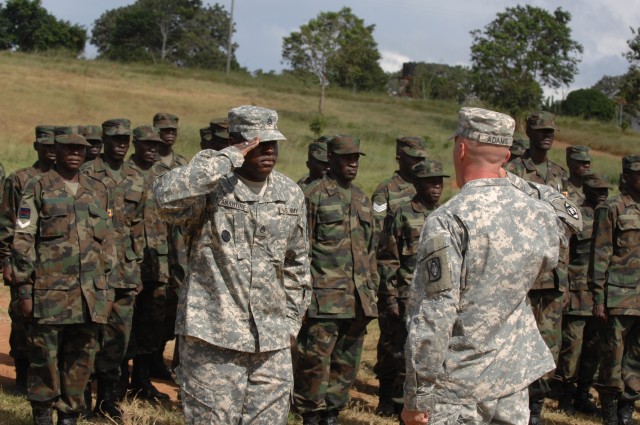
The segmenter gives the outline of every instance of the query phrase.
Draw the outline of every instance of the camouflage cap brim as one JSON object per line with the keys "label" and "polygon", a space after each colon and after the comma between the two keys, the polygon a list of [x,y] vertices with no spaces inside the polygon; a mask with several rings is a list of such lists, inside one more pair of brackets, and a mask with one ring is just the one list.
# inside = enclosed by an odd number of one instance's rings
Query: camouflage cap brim
{"label": "camouflage cap brim", "polygon": [[267,130],[250,130],[239,133],[247,140],[251,140],[256,137],[260,137],[260,141],[263,142],[270,141],[287,140],[282,133],[277,130],[273,129]]}
{"label": "camouflage cap brim", "polygon": [[591,162],[592,160],[591,156],[585,153],[581,153],[572,153],[569,157],[574,160],[580,161]]}
{"label": "camouflage cap brim", "polygon": [[35,142],[41,145],[53,145],[54,143],[54,138],[52,137],[41,137],[37,139],[36,140]]}
{"label": "camouflage cap brim", "polygon": [[70,133],[68,134],[61,134],[55,136],[55,142],[57,143],[69,145],[75,145],[92,146],[82,135]]}
{"label": "camouflage cap brim", "polygon": [[410,157],[419,158],[427,158],[427,154],[425,150],[407,147],[403,147],[399,149]]}

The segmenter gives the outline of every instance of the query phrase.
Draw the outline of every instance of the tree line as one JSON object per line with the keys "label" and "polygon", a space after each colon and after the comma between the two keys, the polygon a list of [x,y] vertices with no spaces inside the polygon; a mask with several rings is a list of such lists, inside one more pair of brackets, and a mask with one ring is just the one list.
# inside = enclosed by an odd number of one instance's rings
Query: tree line
{"label": "tree line", "polygon": [[[517,118],[527,111],[545,107],[559,113],[609,121],[613,118],[616,105],[624,105],[627,112],[637,114],[640,108],[640,31],[631,30],[633,38],[628,41],[629,50],[623,53],[630,65],[627,74],[620,76],[605,76],[593,87],[572,92],[561,102],[543,99],[543,86],[555,89],[572,84],[584,47],[571,37],[570,13],[559,8],[551,12],[541,8],[526,5],[507,8],[481,29],[471,30],[470,67],[420,62],[404,64],[412,70],[409,78],[405,72],[385,73],[379,65],[381,56],[374,37],[375,25],[367,24],[346,6],[337,12],[322,12],[282,39],[282,61],[289,66],[283,73],[290,74],[319,87],[319,112],[322,113],[327,88],[331,85],[355,91],[387,92],[423,99],[446,99],[462,103],[474,98]],[[229,12],[218,2],[209,7],[200,0],[137,0],[130,5],[107,10],[94,23],[90,36],[84,27],[56,18],[43,7],[40,0],[8,0],[0,5],[0,49],[27,52],[65,49],[75,56],[82,55],[87,40],[97,47],[99,59],[224,70],[230,53],[232,70],[247,72],[236,60],[237,44],[228,45],[228,34],[236,31]]]}

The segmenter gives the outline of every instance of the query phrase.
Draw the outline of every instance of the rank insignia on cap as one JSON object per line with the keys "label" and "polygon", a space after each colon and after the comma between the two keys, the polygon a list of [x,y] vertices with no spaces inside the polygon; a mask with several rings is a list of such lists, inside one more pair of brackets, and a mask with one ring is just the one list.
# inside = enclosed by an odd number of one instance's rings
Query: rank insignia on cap
{"label": "rank insignia on cap", "polygon": [[113,213],[111,209],[107,209],[107,214],[109,218],[112,218],[113,217]]}
{"label": "rank insignia on cap", "polygon": [[579,217],[578,212],[574,206],[565,201],[565,209],[568,215],[577,220]]}
{"label": "rank insignia on cap", "polygon": [[31,211],[30,208],[25,207],[21,207],[19,210],[19,212],[18,217],[21,219],[26,220],[30,219],[30,215]]}
{"label": "rank insignia on cap", "polygon": [[439,257],[435,257],[427,261],[427,269],[429,274],[429,278],[430,282],[434,282],[440,280],[441,276],[441,266]]}

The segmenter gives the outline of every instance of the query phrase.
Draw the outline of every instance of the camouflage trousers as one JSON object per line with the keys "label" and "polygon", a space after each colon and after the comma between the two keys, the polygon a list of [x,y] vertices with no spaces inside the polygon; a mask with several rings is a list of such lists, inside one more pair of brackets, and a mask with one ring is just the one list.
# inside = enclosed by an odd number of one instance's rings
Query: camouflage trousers
{"label": "camouflage trousers", "polygon": [[175,325],[177,313],[178,297],[178,293],[179,287],[174,284],[166,284],[166,294],[165,313],[163,329],[164,329],[164,342],[166,342],[175,339]]}
{"label": "camouflage trousers", "polygon": [[353,319],[307,319],[298,336],[294,356],[294,407],[300,413],[340,410],[345,407],[349,399],[349,392],[356,378],[362,351],[367,325],[370,321],[359,308],[360,313]]}
{"label": "camouflage trousers", "polygon": [[377,346],[377,361],[373,371],[380,382],[380,388],[379,392],[380,398],[393,399],[398,402],[402,403],[404,381],[405,377],[405,354],[404,347],[407,336],[407,330],[405,322],[406,310],[409,299],[397,299],[399,312],[399,318],[390,314],[386,306],[379,306],[379,313],[378,322],[380,330],[380,335]]}
{"label": "camouflage trousers", "polygon": [[125,356],[130,337],[134,310],[135,294],[135,290],[126,288],[116,288],[113,306],[109,316],[107,324],[102,325],[99,350],[96,357],[95,366],[95,372],[98,379],[110,382],[118,382],[120,371],[120,366]]}
{"label": "camouflage trousers", "polygon": [[610,316],[601,329],[601,348],[600,369],[597,382],[594,386],[602,393],[618,394],[624,392],[633,393],[640,392],[640,316]]}
{"label": "camouflage trousers", "polygon": [[[529,290],[528,296],[534,316],[535,316],[539,332],[552,354],[557,365],[562,339],[563,293],[555,289]],[[540,400],[546,397],[550,391],[550,385],[556,370],[549,372],[539,379],[533,382],[529,387],[529,392],[531,400]]]}
{"label": "camouflage trousers", "polygon": [[9,339],[10,349],[9,355],[15,359],[27,359],[29,348],[28,342],[29,326],[29,322],[25,320],[20,307],[17,291],[18,288],[10,287],[10,302],[8,311],[11,322],[11,327]]}
{"label": "camouflage trousers", "polygon": [[69,413],[82,411],[85,406],[83,394],[93,368],[97,349],[97,341],[100,325],[93,323],[62,325],[46,325],[34,323],[30,326],[29,345],[29,353],[30,365],[28,373],[28,401],[46,404],[50,403],[58,411]]}
{"label": "camouflage trousers", "polygon": [[592,316],[575,315],[565,314],[563,318],[562,327],[562,344],[556,370],[556,378],[565,383],[573,384],[578,382],[585,385],[590,386],[594,380],[594,376],[598,368],[599,356],[599,346],[600,344],[597,324]]}
{"label": "camouflage trousers", "polygon": [[177,370],[186,425],[214,424],[219,425],[233,424],[274,425],[287,423],[291,391],[293,383],[290,348],[260,353],[251,353],[235,351],[212,345],[194,337],[180,335],[180,354],[182,362]]}
{"label": "camouflage trousers", "polygon": [[134,310],[131,336],[127,353],[127,358],[132,358],[139,355],[151,354],[160,350],[165,336],[165,332],[164,327],[159,324],[164,324],[167,292],[167,284],[160,282],[144,282],[142,291],[137,295]]}
{"label": "camouflage trousers", "polygon": [[522,390],[495,400],[492,400],[470,405],[464,405],[437,403],[429,414],[429,425],[477,424],[526,425],[529,421],[528,391],[526,387]]}

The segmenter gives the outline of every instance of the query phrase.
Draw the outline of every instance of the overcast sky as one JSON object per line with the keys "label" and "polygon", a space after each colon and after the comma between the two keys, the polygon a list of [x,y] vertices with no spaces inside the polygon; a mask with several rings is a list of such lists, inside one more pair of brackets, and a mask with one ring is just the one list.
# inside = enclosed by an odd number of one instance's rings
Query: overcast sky
{"label": "overcast sky", "polygon": [[[471,39],[469,31],[481,28],[493,20],[498,12],[518,4],[514,1],[499,0],[297,0],[234,0],[234,19],[237,28],[233,39],[239,46],[236,55],[240,65],[252,71],[259,69],[280,71],[285,66],[281,63],[282,39],[322,12],[339,10],[345,6],[350,7],[355,15],[363,19],[366,25],[375,24],[374,36],[382,56],[381,65],[386,72],[399,70],[403,62],[416,61],[469,65]],[[564,97],[572,89],[591,87],[604,75],[619,75],[626,72],[628,64],[621,54],[628,49],[626,41],[633,37],[629,27],[640,27],[640,0],[533,0],[525,3],[552,11],[561,6],[573,15],[570,24],[573,38],[585,47],[578,74],[570,88],[556,94],[556,98]],[[134,3],[130,0],[42,0],[42,5],[56,17],[85,26],[90,32],[94,21],[106,10]],[[87,57],[95,57],[96,49],[89,45],[86,51]],[[218,1],[229,11],[231,7],[231,0]],[[216,2],[204,0],[210,5]]]}

